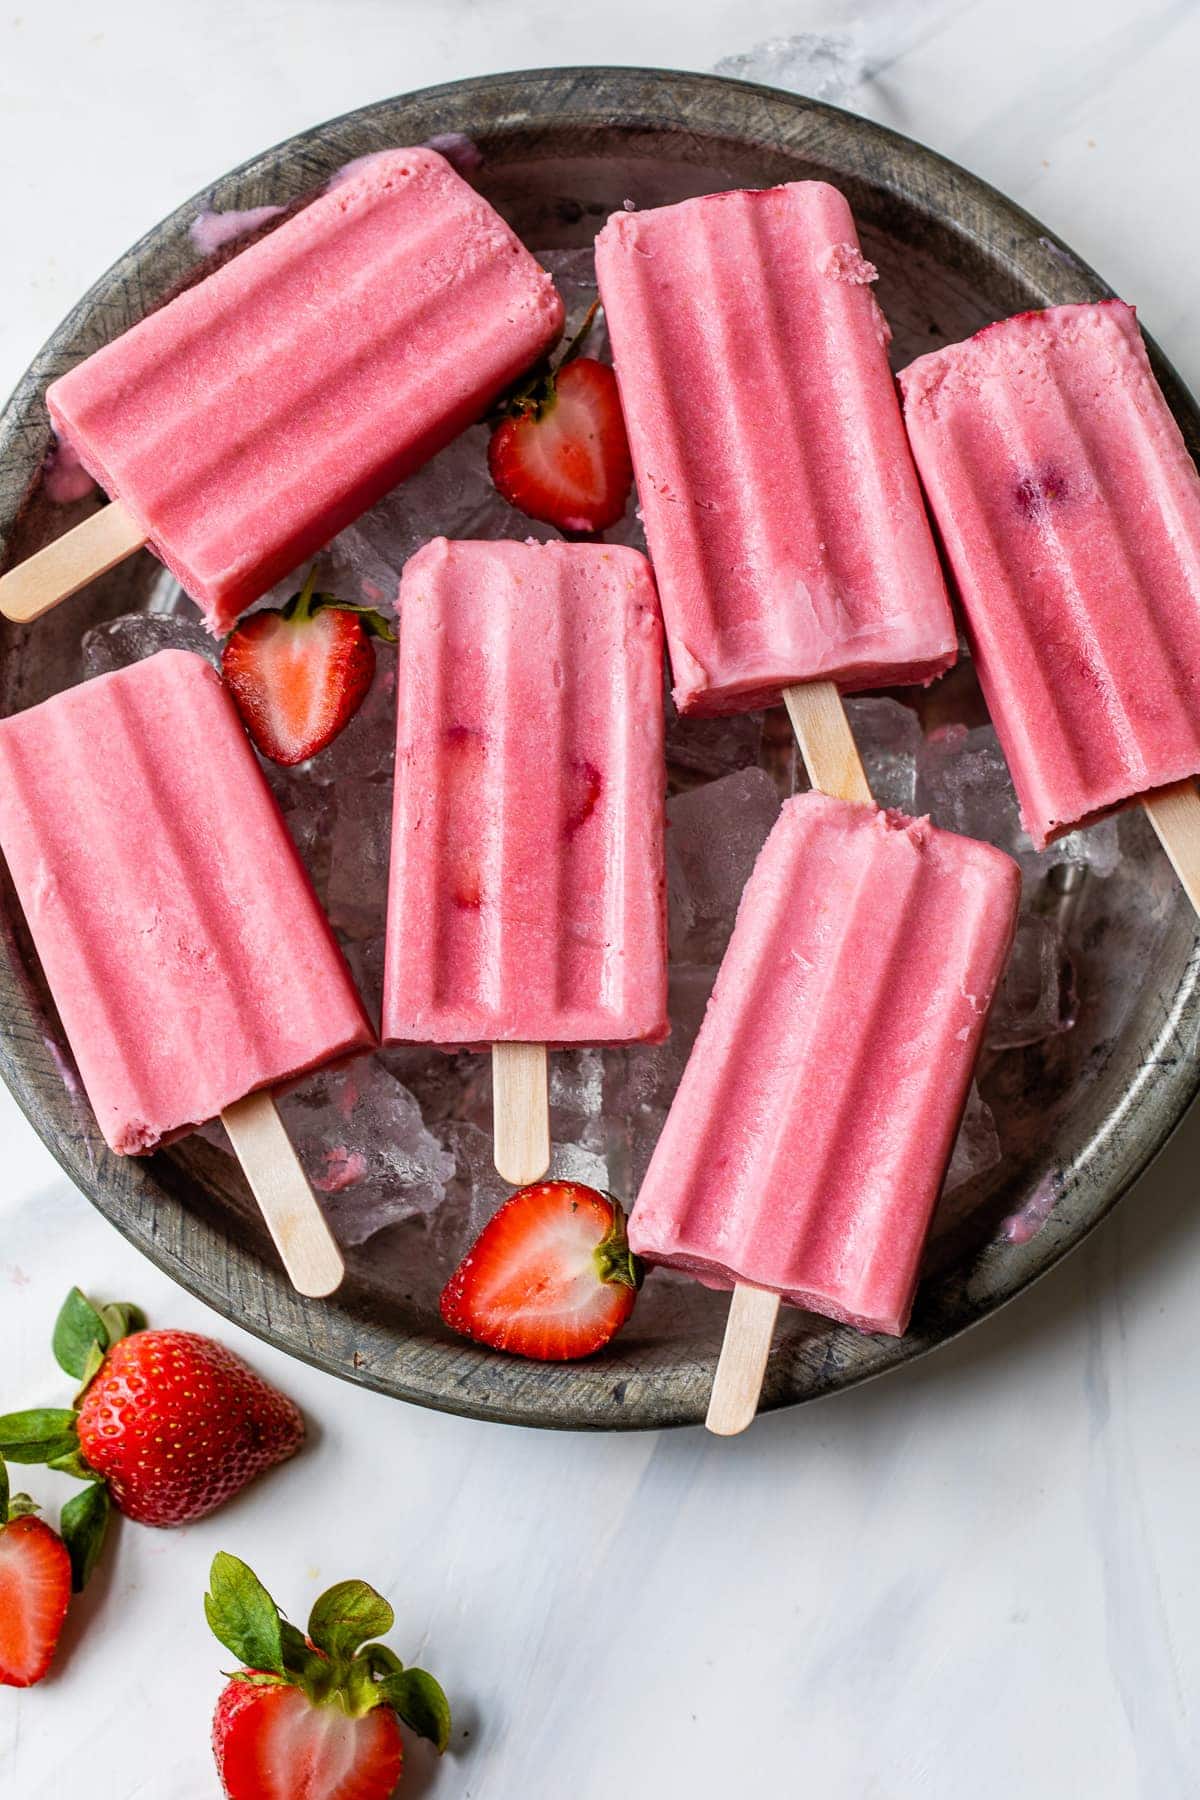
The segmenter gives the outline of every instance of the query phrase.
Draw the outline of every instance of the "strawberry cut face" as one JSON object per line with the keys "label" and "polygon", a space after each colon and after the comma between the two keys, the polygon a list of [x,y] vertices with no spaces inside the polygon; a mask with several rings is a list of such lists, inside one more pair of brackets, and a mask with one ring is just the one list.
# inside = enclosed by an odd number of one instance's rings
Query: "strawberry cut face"
{"label": "strawberry cut face", "polygon": [[550,1180],[521,1190],[495,1214],[451,1279],[442,1295],[442,1316],[453,1328],[494,1348],[540,1360],[563,1360],[590,1355],[607,1343],[632,1312],[642,1271],[627,1247],[623,1212],[611,1197],[577,1183]]}
{"label": "strawberry cut face", "polygon": [[632,484],[632,464],[614,371],[591,357],[567,361],[534,392],[526,392],[515,404],[514,416],[504,419],[493,434],[489,448],[489,467],[495,487],[509,503],[528,516],[572,533],[591,534],[613,526],[623,516]]}
{"label": "strawberry cut face", "polygon": [[24,1515],[0,1527],[0,1684],[26,1688],[41,1680],[49,1668],[67,1610],[71,1588],[70,1558],[63,1540],[40,1519]]}
{"label": "strawberry cut face", "polygon": [[229,1800],[389,1800],[400,1777],[403,1760],[402,1744],[395,1714],[382,1707],[352,1719],[338,1705],[314,1705],[299,1688],[280,1685],[256,1686],[235,1681],[225,1691],[214,1722],[214,1748],[220,1776]]}
{"label": "strawberry cut face", "polygon": [[250,615],[234,629],[222,652],[222,671],[248,732],[261,754],[282,765],[291,767],[319,753],[347,726],[369,689],[375,670],[374,637],[395,641],[392,627],[379,613],[315,593],[315,564],[303,589],[282,610],[265,610]]}

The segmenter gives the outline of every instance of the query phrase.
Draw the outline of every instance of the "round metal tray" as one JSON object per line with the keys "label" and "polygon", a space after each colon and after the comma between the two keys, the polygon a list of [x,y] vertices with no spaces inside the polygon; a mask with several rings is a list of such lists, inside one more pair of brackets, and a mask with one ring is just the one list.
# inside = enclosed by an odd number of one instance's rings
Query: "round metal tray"
{"label": "round metal tray", "polygon": [[[83,298],[36,359],[0,419],[0,562],[20,559],[69,523],[39,481],[50,435],[42,398],[47,383],[197,272],[198,258],[187,231],[200,205],[240,209],[299,199],[342,163],[371,150],[461,131],[483,152],[477,182],[535,249],[583,245],[628,196],[647,206],[718,188],[822,177],[846,191],[881,275],[880,294],[897,335],[897,362],[1019,309],[1106,296],[1107,286],[1037,222],[972,176],[917,144],[855,117],[804,99],[724,79],[629,69],[575,69],[513,74],[458,83],[386,101],[297,136],[226,176],[148,233]],[[0,873],[0,1069],[28,1117],[73,1179],[118,1228],[182,1285],[272,1343],[337,1374],[422,1404],[506,1422],[599,1429],[673,1425],[702,1419],[721,1337],[725,1300],[694,1285],[651,1281],[629,1326],[607,1354],[583,1364],[544,1367],[490,1353],[446,1333],[435,1305],[443,1276],[421,1228],[399,1227],[350,1256],[350,1278],[334,1302],[305,1303],[290,1291],[230,1160],[196,1137],[144,1161],[109,1154],[71,1071],[70,1057],[6,875]],[[984,1090],[1000,1121],[1004,1160],[962,1196],[932,1244],[910,1332],[900,1341],[860,1336],[785,1308],[762,1404],[784,1407],[858,1381],[931,1349],[1011,1298],[1088,1234],[1159,1150],[1197,1089],[1196,922],[1183,896],[1171,890],[1149,831],[1134,814],[1121,825],[1125,857],[1116,875],[1070,894],[1083,946],[1075,1029],[1041,1045],[1005,1053],[988,1069]],[[79,679],[79,639],[94,623],[143,606],[158,569],[142,554],[30,629],[0,632],[0,710],[7,715]],[[1194,454],[1200,441],[1200,416],[1152,345],[1157,371]],[[1020,1214],[1030,1230],[1004,1233],[1002,1220]]]}

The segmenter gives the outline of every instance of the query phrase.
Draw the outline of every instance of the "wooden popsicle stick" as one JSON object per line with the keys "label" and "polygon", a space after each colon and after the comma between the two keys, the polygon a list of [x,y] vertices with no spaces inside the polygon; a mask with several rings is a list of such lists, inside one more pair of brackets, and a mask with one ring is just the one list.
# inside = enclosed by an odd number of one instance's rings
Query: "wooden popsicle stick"
{"label": "wooden popsicle stick", "polygon": [[290,1280],[299,1294],[318,1299],[334,1293],[346,1274],[343,1258],[306,1178],[269,1092],[255,1092],[223,1110],[221,1117]]}
{"label": "wooden popsicle stick", "polygon": [[36,620],[60,602],[143,547],[147,540],[145,532],[119,502],[111,503],[0,577],[0,613],[10,620],[24,624]]}
{"label": "wooden popsicle stick", "polygon": [[1146,796],[1141,802],[1195,910],[1200,914],[1200,795],[1193,780],[1185,780]]}
{"label": "wooden popsicle stick", "polygon": [[[721,1436],[735,1435],[748,1427],[755,1417],[780,1302],[778,1294],[738,1283],[734,1291],[706,1420],[707,1429]],[[830,682],[795,685],[784,691],[784,700],[813,787],[835,798],[868,805],[874,802],[838,689]]]}
{"label": "wooden popsicle stick", "polygon": [[784,691],[784,700],[813,787],[835,798],[870,805],[873,799],[838,689],[832,682],[822,682],[792,686]]}
{"label": "wooden popsicle stick", "polygon": [[711,1433],[723,1436],[737,1435],[751,1424],[757,1411],[780,1302],[778,1293],[739,1284],[734,1290],[722,1350],[710,1397],[705,1426]]}
{"label": "wooden popsicle stick", "polygon": [[494,1163],[499,1173],[512,1185],[521,1186],[540,1180],[548,1170],[550,1159],[550,1141],[547,1050],[544,1044],[499,1042],[492,1045]]}

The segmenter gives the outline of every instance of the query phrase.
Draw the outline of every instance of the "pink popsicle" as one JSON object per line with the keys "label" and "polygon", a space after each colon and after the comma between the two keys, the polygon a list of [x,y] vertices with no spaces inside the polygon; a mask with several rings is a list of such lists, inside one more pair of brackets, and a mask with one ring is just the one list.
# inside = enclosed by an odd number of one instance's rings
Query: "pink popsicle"
{"label": "pink popsicle", "polygon": [[0,724],[0,841],[39,956],[101,1131],[114,1151],[139,1154],[216,1117],[235,1101],[328,1061],[371,1047],[375,1039],[349,974],[221,679],[202,657],[166,650],[132,667],[86,682]]}
{"label": "pink popsicle", "polygon": [[774,702],[792,684],[834,680],[843,691],[930,680],[956,660],[957,638],[903,428],[887,354],[889,330],[870,289],[876,271],[862,259],[852,212],[840,192],[818,181],[716,194],[657,210],[615,214],[596,239],[596,266],[630,438],[642,512],[665,617],[677,705],[682,713],[726,713]]}
{"label": "pink popsicle", "polygon": [[630,1219],[630,1242],[642,1256],[687,1269],[710,1286],[746,1284],[867,1331],[901,1334],[907,1325],[923,1245],[981,1042],[986,1016],[1011,944],[1020,892],[1020,869],[999,850],[898,815],[810,793],[786,802],[749,881],[709,1008]]}
{"label": "pink popsicle", "polygon": [[434,151],[413,147],[380,155],[255,244],[54,383],[47,396],[52,419],[105,490],[124,507],[220,635],[241,611],[464,428],[559,336],[563,313],[552,282],[496,212]]}
{"label": "pink popsicle", "polygon": [[980,681],[1016,786],[1025,826],[1037,847],[1138,797],[1200,771],[1200,479],[1150,367],[1132,308],[1113,301],[1021,314],[915,362],[900,376],[910,439],[964,606]]}
{"label": "pink popsicle", "polygon": [[384,1005],[386,1040],[476,1047],[500,1042],[614,1044],[666,1035],[663,718],[661,625],[650,567],[636,551],[615,546],[437,540],[407,562],[401,584],[397,755]]}

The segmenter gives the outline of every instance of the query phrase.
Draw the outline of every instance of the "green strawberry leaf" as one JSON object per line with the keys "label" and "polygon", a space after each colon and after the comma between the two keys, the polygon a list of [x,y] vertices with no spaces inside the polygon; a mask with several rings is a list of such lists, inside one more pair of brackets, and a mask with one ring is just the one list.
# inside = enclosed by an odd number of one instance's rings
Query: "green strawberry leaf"
{"label": "green strawberry leaf", "polygon": [[102,1366],[106,1353],[99,1341],[93,1341],[87,1352],[80,1375],[80,1382],[74,1398],[74,1404],[78,1407],[82,1402],[90,1385]]}
{"label": "green strawberry leaf", "polygon": [[348,1580],[331,1587],[316,1600],[309,1616],[308,1634],[314,1644],[332,1659],[350,1659],[364,1641],[388,1632],[394,1623],[394,1612],[389,1603],[364,1581]]}
{"label": "green strawberry leaf", "polygon": [[76,1414],[74,1410],[41,1408],[0,1416],[0,1455],[13,1462],[27,1464],[49,1462],[68,1454],[77,1447]]}
{"label": "green strawberry leaf", "polygon": [[211,1629],[220,1642],[250,1669],[283,1676],[285,1672],[282,1623],[278,1608],[258,1579],[244,1563],[228,1553],[219,1552],[214,1558],[210,1573],[210,1590],[205,1596],[205,1614]]}
{"label": "green strawberry leaf", "polygon": [[77,1287],[72,1287],[59,1313],[54,1328],[52,1343],[53,1353],[63,1371],[78,1380],[83,1380],[85,1366],[94,1347],[99,1345],[101,1354],[109,1347],[109,1332],[105,1321],[100,1312]]}
{"label": "green strawberry leaf", "polygon": [[126,1337],[147,1328],[146,1316],[141,1308],[132,1303],[119,1302],[107,1305],[100,1309],[107,1333],[108,1349]]}
{"label": "green strawberry leaf", "polygon": [[36,1514],[42,1509],[27,1493],[19,1493],[13,1496],[9,1504],[9,1521],[22,1517]]}
{"label": "green strawberry leaf", "polygon": [[437,1680],[422,1669],[410,1668],[388,1676],[378,1687],[379,1698],[394,1708],[403,1723],[416,1733],[434,1744],[440,1754],[447,1750],[452,1724],[450,1708],[446,1695]]}
{"label": "green strawberry leaf", "polygon": [[50,1461],[48,1466],[56,1471],[90,1483],[102,1482],[104,1478],[86,1461],[77,1443],[71,1451]]}
{"label": "green strawberry leaf", "polygon": [[93,1481],[64,1505],[60,1515],[60,1531],[71,1559],[73,1591],[82,1592],[93,1572],[102,1551],[111,1515],[111,1503],[107,1487],[101,1482]]}

